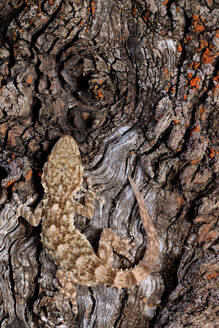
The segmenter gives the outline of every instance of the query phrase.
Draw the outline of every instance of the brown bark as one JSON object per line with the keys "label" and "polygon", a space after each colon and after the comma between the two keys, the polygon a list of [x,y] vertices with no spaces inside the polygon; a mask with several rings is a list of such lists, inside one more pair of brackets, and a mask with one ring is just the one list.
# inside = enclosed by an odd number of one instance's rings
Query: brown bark
{"label": "brown bark", "polygon": [[[218,12],[216,1],[210,0],[149,1],[77,0],[14,0],[1,2],[0,7],[0,147],[1,203],[0,230],[0,327],[133,327],[216,327],[218,273],[218,198],[217,179],[218,167],[217,136],[218,74],[217,70],[218,38],[217,22]],[[139,210],[126,177],[130,169],[144,197],[152,220],[158,232],[162,254],[160,272],[151,276],[141,286],[120,290],[100,286],[93,288],[77,286],[79,315],[74,316],[70,304],[56,304],[53,299],[58,286],[55,279],[56,267],[46,254],[40,241],[40,227],[31,228],[23,218],[17,218],[13,209],[16,205],[12,197],[13,192],[18,192],[23,202],[34,194],[37,198],[33,208],[44,195],[39,174],[55,142],[64,134],[71,134],[78,141],[84,165],[91,176],[95,188],[102,188],[101,194],[105,199],[105,204],[96,203],[94,218],[90,221],[77,217],[77,224],[96,249],[102,227],[110,227],[119,234],[133,238],[137,242],[132,252],[138,264],[147,246],[146,239],[139,217]],[[115,255],[115,267],[129,268],[133,265]]]}

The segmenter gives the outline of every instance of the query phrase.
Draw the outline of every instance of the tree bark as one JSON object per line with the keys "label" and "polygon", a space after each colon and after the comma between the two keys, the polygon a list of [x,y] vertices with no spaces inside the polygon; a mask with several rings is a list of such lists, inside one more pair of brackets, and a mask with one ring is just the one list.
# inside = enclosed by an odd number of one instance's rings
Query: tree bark
{"label": "tree bark", "polygon": [[[218,8],[215,0],[184,0],[145,0],[122,1],[104,0],[87,1],[79,0],[17,0],[1,1],[0,8],[0,175],[1,179],[0,250],[0,327],[78,327],[82,328],[151,327],[179,328],[184,327],[216,327],[218,274],[218,190],[217,185],[218,163],[217,139],[218,113],[218,78],[217,63],[219,31],[217,27]],[[77,228],[87,236],[96,251],[102,227],[110,227],[118,234],[133,239],[136,243],[132,251],[136,264],[140,261],[147,246],[147,238],[142,227],[137,204],[126,176],[131,172],[145,199],[151,218],[158,232],[161,252],[160,271],[150,276],[138,286],[119,290],[100,285],[94,288],[77,286],[78,315],[74,315],[70,304],[58,304],[54,301],[58,283],[55,277],[57,268],[45,251],[40,240],[41,227],[33,228],[23,218],[16,215],[13,193],[17,191],[23,202],[35,196],[34,209],[44,195],[40,180],[40,174],[47,157],[58,138],[66,134],[72,135],[78,143],[85,169],[91,177],[94,188],[101,189],[100,193],[106,203],[96,202],[94,218],[89,222],[86,218],[76,217]],[[115,268],[130,268],[134,265],[115,254]]]}

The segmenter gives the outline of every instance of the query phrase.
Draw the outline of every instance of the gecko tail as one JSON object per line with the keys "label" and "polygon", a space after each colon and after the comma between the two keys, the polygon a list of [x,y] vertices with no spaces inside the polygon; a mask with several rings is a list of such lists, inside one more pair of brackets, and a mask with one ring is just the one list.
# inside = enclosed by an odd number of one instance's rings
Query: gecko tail
{"label": "gecko tail", "polygon": [[149,216],[148,212],[144,199],[141,194],[138,188],[134,182],[130,175],[129,174],[128,178],[133,190],[138,203],[140,212],[141,220],[143,224],[145,232],[147,236],[147,247],[146,251],[142,260],[142,263],[149,268],[153,268],[157,266],[159,258],[160,252],[160,248],[158,236],[155,227],[152,222]]}
{"label": "gecko tail", "polygon": [[130,287],[134,285],[138,285],[141,282],[145,280],[148,275],[152,272],[148,267],[141,262],[137,266],[130,270],[121,270],[117,271],[113,282],[113,287],[121,288],[125,288]]}
{"label": "gecko tail", "polygon": [[100,283],[113,287],[122,288],[128,288],[134,285],[136,285],[145,280],[148,274],[152,273],[153,270],[150,270],[144,263],[140,262],[139,264],[132,269],[128,270],[116,270],[111,267],[105,265],[101,265],[96,268],[95,272],[96,280]]}
{"label": "gecko tail", "polygon": [[144,200],[136,185],[130,175],[128,177],[138,203],[140,212],[141,219],[147,236],[147,248],[142,260],[139,264],[132,269],[128,270],[121,270],[117,271],[113,269],[113,268],[103,264],[96,268],[95,273],[97,281],[106,285],[110,285],[112,287],[123,288],[127,288],[138,284],[147,278],[148,275],[152,273],[157,271],[157,267],[159,259],[160,251],[158,235],[154,226],[150,219]]}
{"label": "gecko tail", "polygon": [[158,264],[160,251],[159,242],[158,236],[155,228],[149,216],[146,205],[142,196],[138,188],[134,182],[130,175],[128,175],[128,178],[133,190],[139,206],[140,214],[141,218],[147,237],[147,248],[142,260],[137,266],[130,270],[122,271],[117,271],[114,278],[113,286],[120,288],[125,287],[129,287],[138,284],[142,281],[146,279],[147,275],[153,272],[155,272]]}

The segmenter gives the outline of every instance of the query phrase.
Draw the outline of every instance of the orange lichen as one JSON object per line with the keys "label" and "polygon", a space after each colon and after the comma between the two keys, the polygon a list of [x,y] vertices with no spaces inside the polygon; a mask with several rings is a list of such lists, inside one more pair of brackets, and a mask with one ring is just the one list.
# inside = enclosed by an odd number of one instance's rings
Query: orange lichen
{"label": "orange lichen", "polygon": [[99,89],[97,91],[98,93],[97,98],[100,98],[98,99],[103,98],[103,95]]}
{"label": "orange lichen", "polygon": [[8,181],[8,184],[4,187],[7,188],[15,182],[14,178],[13,181],[12,179],[9,183]]}
{"label": "orange lichen", "polygon": [[190,81],[190,86],[195,87],[197,90],[199,87],[201,79],[198,77],[196,77]]}
{"label": "orange lichen", "polygon": [[190,71],[187,75],[188,78],[191,78],[193,75]]}
{"label": "orange lichen", "polygon": [[193,19],[194,21],[193,25],[196,32],[197,33],[203,32],[205,28],[204,27],[204,26],[201,21],[200,16],[196,15],[193,15]]}
{"label": "orange lichen", "polygon": [[25,174],[27,175],[23,177],[28,181],[29,179],[30,181],[30,179],[32,175],[32,170],[28,170],[27,174]]}
{"label": "orange lichen", "polygon": [[28,75],[27,82],[29,84],[31,84],[32,80],[33,79],[29,76]]}
{"label": "orange lichen", "polygon": [[178,45],[178,51],[181,52],[182,52],[182,46],[180,45]]}
{"label": "orange lichen", "polygon": [[194,62],[194,68],[197,69],[200,65],[200,63],[198,63]]}
{"label": "orange lichen", "polygon": [[165,0],[163,3],[163,5],[167,5],[167,4],[169,0]]}
{"label": "orange lichen", "polygon": [[207,48],[204,53],[202,57],[202,60],[201,61],[205,64],[209,64],[213,63],[214,60],[216,56],[216,54],[212,55],[212,54],[209,48]]}
{"label": "orange lichen", "polygon": [[194,69],[193,68],[197,69],[200,65],[200,63],[198,62],[192,62],[190,65],[190,69]]}
{"label": "orange lichen", "polygon": [[187,95],[185,93],[183,97],[184,99],[185,101],[187,99]]}
{"label": "orange lichen", "polygon": [[96,6],[95,2],[93,0],[91,3],[91,7],[92,15],[94,15],[95,14]]}
{"label": "orange lichen", "polygon": [[210,274],[205,277],[208,279],[208,280],[214,278],[215,278],[219,275],[216,271],[214,274]]}
{"label": "orange lichen", "polygon": [[133,7],[132,10],[132,15],[135,16],[136,12],[136,8]]}
{"label": "orange lichen", "polygon": [[218,82],[219,80],[219,71],[217,71],[217,75],[214,77],[213,78],[214,81]]}
{"label": "orange lichen", "polygon": [[211,159],[215,157],[215,153],[214,149],[210,148],[210,155],[209,156]]}
{"label": "orange lichen", "polygon": [[178,124],[178,120],[176,119],[172,121],[176,124]]}
{"label": "orange lichen", "polygon": [[190,161],[191,164],[194,165],[196,165],[199,161],[200,163],[201,158],[198,158],[195,160]]}
{"label": "orange lichen", "polygon": [[208,42],[205,40],[200,40],[200,48],[197,50],[201,50],[207,47],[208,47]]}
{"label": "orange lichen", "polygon": [[198,22],[194,22],[193,26],[194,24],[194,28],[197,34],[198,33],[203,32],[205,30],[204,25]]}
{"label": "orange lichen", "polygon": [[193,20],[195,21],[199,19],[199,16],[197,15],[193,15]]}
{"label": "orange lichen", "polygon": [[169,82],[165,88],[165,91],[168,92],[170,88],[171,84]]}

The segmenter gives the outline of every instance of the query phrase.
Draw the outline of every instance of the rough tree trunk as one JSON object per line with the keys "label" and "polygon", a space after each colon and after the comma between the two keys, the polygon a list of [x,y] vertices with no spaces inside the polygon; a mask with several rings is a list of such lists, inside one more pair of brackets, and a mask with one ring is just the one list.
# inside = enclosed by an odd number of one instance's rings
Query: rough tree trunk
{"label": "rough tree trunk", "polygon": [[[110,327],[175,327],[216,327],[218,272],[217,254],[218,250],[218,206],[216,176],[218,169],[218,154],[216,150],[217,120],[218,75],[216,61],[219,32],[216,27],[218,14],[216,0],[183,0],[135,0],[131,1],[91,0],[2,0],[0,6],[0,83],[0,147],[1,200],[0,233],[0,327]],[[12,196],[14,192],[18,192],[23,202],[33,195],[38,197],[33,208],[43,196],[43,189],[40,183],[40,172],[55,142],[64,134],[72,135],[78,142],[85,168],[92,178],[93,185],[102,189],[100,193],[105,199],[105,204],[97,202],[93,220],[77,217],[77,226],[89,238],[96,251],[102,227],[110,227],[120,235],[133,238],[136,242],[132,252],[137,264],[147,246],[146,237],[140,220],[138,207],[126,177],[130,170],[145,199],[152,220],[159,234],[161,253],[160,272],[151,276],[137,287],[119,290],[103,286],[93,288],[77,286],[78,316],[74,316],[70,304],[61,309],[53,302],[57,287],[55,275],[57,269],[45,252],[40,241],[40,226],[34,229],[22,218],[17,218],[13,209],[16,205]],[[115,267],[130,268],[132,264],[115,255]]]}

